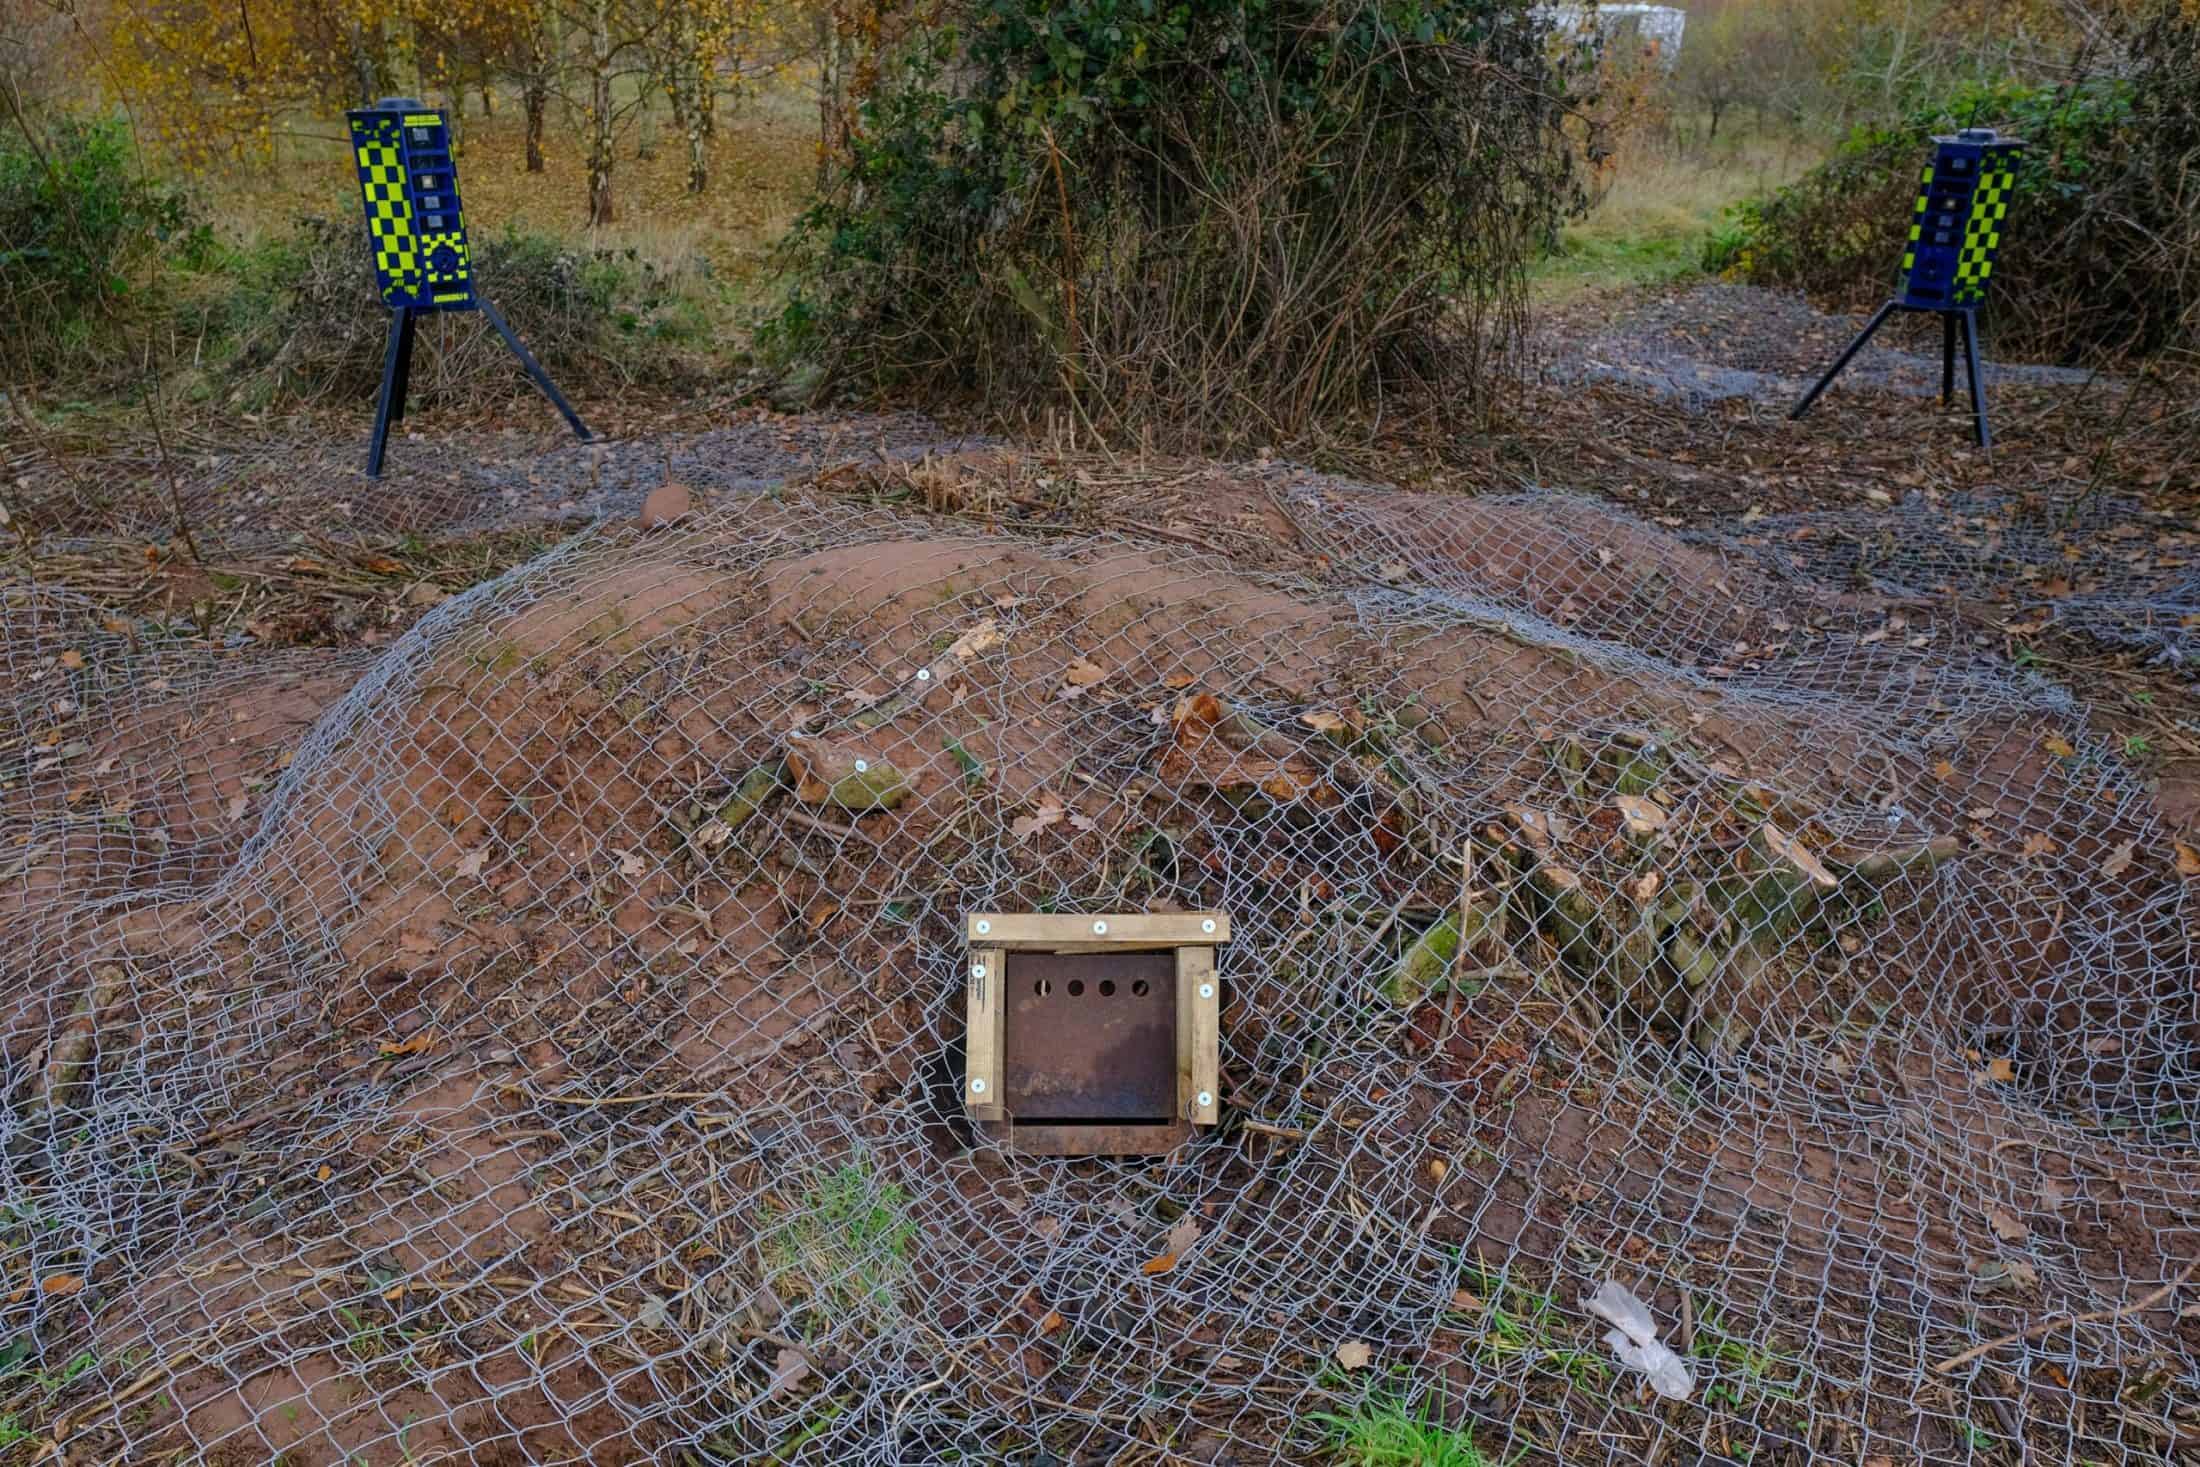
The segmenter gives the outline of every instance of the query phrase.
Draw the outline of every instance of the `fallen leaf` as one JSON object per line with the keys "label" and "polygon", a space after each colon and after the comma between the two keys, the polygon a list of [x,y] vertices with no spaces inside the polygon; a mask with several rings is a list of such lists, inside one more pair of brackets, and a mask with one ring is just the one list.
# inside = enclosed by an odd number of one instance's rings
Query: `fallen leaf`
{"label": "fallen leaf", "polygon": [[388,575],[403,574],[407,567],[400,561],[387,555],[373,554],[363,558],[361,562],[363,568],[375,574]]}
{"label": "fallen leaf", "polygon": [[1062,820],[1067,812],[1058,798],[1042,790],[1033,813],[1011,821],[1011,832],[1017,839],[1028,839]]}
{"label": "fallen leaf", "polygon": [[424,1029],[401,1041],[384,1041],[378,1047],[378,1053],[384,1057],[394,1057],[426,1052],[433,1046],[433,1034]]}
{"label": "fallen leaf", "polygon": [[1065,672],[1065,681],[1072,685],[1082,687],[1090,686],[1102,680],[1107,675],[1105,670],[1085,658],[1078,658],[1071,662]]}
{"label": "fallen leaf", "polygon": [[1484,1302],[1479,1296],[1464,1288],[1454,1290],[1451,1300],[1452,1311],[1471,1314],[1481,1310]]}
{"label": "fallen leaf", "polygon": [[2173,849],[2175,860],[2175,867],[2179,875],[2187,878],[2200,877],[2200,849],[2182,842],[2173,842]]}
{"label": "fallen leaf", "polygon": [[1990,1082],[2004,1083],[2013,1082],[2016,1078],[2012,1059],[2005,1057],[1996,1057],[1989,1061],[1986,1070],[1986,1077]]}
{"label": "fallen leaf", "polygon": [[1351,731],[1352,725],[1349,720],[1333,712],[1314,710],[1299,715],[1298,721],[1307,727],[1321,733],[1337,733]]}
{"label": "fallen leaf", "polygon": [[464,852],[456,863],[455,874],[462,878],[478,878],[484,869],[488,854],[486,847]]}
{"label": "fallen leaf", "polygon": [[2028,1289],[2036,1286],[2038,1279],[2036,1270],[2028,1263],[2019,1259],[1996,1259],[1985,1261],[1971,1261],[1971,1271],[1981,1287],[1988,1290],[2011,1289]]}
{"label": "fallen leaf", "polygon": [[789,1348],[782,1348],[777,1351],[774,1369],[765,1396],[767,1400],[796,1388],[809,1373],[810,1367],[801,1354]]}
{"label": "fallen leaf", "polygon": [[1667,812],[1653,801],[1634,795],[1617,795],[1612,801],[1622,816],[1627,832],[1632,835],[1643,836],[1653,834],[1670,820]]}
{"label": "fallen leaf", "polygon": [[81,653],[74,649],[69,649],[62,652],[59,657],[59,664],[63,669],[74,670],[81,669],[84,665],[84,659]]}
{"label": "fallen leaf", "polygon": [[618,869],[621,876],[631,878],[641,876],[646,868],[645,858],[638,852],[622,850]]}
{"label": "fallen leaf", "polygon": [[1448,1172],[1448,1164],[1443,1158],[1432,1158],[1427,1165],[1432,1180],[1441,1183]]}
{"label": "fallen leaf", "polygon": [[1141,1273],[1150,1277],[1168,1273],[1176,1267],[1177,1259],[1174,1254],[1166,1253],[1147,1259],[1141,1266]]}
{"label": "fallen leaf", "polygon": [[2100,869],[2100,876],[2111,879],[2120,877],[2135,863],[2136,841],[2126,841],[2111,852],[2104,861]]}
{"label": "fallen leaf", "polygon": [[1340,1367],[1348,1371],[1363,1369],[1370,1364],[1372,1357],[1372,1348],[1363,1341],[1349,1340],[1341,1343],[1336,1349],[1335,1357]]}
{"label": "fallen leaf", "polygon": [[1324,780],[1303,746],[1231,709],[1212,693],[1201,692],[1179,699],[1169,718],[1174,735],[1159,764],[1159,777],[1173,785],[1192,783],[1232,794],[1253,789],[1280,805],[1304,798],[1319,806],[1335,805],[1341,797]]}
{"label": "fallen leaf", "polygon": [[954,640],[948,649],[950,655],[965,661],[999,644],[1003,639],[997,619],[988,618]]}
{"label": "fallen leaf", "polygon": [[1944,782],[1953,780],[1956,773],[1955,767],[1950,760],[1942,759],[1932,764],[1932,772],[1936,778]]}
{"label": "fallen leaf", "polygon": [[1038,1326],[1039,1332],[1043,1335],[1049,1335],[1061,1329],[1066,1321],[1058,1310],[1050,1310],[1041,1320]]}
{"label": "fallen leaf", "polygon": [[1164,679],[1164,686],[1173,690],[1180,690],[1191,686],[1196,679],[1190,673],[1180,673],[1171,675]]}
{"label": "fallen leaf", "polygon": [[1202,1235],[1202,1229],[1195,1218],[1187,1213],[1171,1228],[1164,1245],[1168,1253],[1180,1257],[1196,1244]]}
{"label": "fallen leaf", "polygon": [[240,793],[231,800],[227,808],[228,818],[233,822],[241,821],[245,817],[249,804],[249,798],[247,794]]}
{"label": "fallen leaf", "polygon": [[331,1165],[324,1163],[316,1169],[315,1180],[321,1182],[327,1182],[333,1175],[333,1169]]}
{"label": "fallen leaf", "polygon": [[2028,858],[2053,853],[2058,847],[2052,839],[2041,833],[2033,833],[2025,838],[2020,848],[2020,854]]}
{"label": "fallen leaf", "polygon": [[82,1290],[85,1282],[83,1276],[71,1274],[61,1274],[48,1277],[40,1285],[41,1292],[50,1296],[61,1296],[72,1295]]}
{"label": "fallen leaf", "polygon": [[2014,1243],[2024,1241],[2028,1236],[2029,1230],[2022,1220],[2006,1209],[1998,1206],[1990,1211],[1989,1222],[1994,1233],[2005,1242]]}
{"label": "fallen leaf", "polygon": [[2043,739],[2043,745],[2050,753],[2066,759],[2075,757],[2076,751],[2073,745],[2060,735],[2050,734]]}

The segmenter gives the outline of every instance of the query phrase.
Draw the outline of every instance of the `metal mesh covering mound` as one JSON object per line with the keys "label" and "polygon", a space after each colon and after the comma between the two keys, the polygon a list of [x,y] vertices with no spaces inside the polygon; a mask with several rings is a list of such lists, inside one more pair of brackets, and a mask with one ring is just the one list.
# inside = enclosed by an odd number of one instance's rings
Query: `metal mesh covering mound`
{"label": "metal mesh covering mound", "polygon": [[[7,600],[8,766],[0,856],[5,1069],[1,1419],[19,1449],[75,1462],[1246,1462],[1327,1459],[1390,1428],[1473,1440],[1492,1462],[2157,1461],[2200,1438],[2193,1121],[2200,1043],[2190,853],[2070,700],[1920,610],[1672,537],[1583,500],[1446,500],[1309,481],[1275,494],[1250,480],[1209,505],[1218,554],[1139,534],[1016,536],[789,489],[654,532],[606,524],[443,604],[371,660],[170,652],[56,597]],[[965,912],[1223,909],[1222,1124],[1163,1158],[1016,1157],[972,1137],[960,1100]],[[1582,1302],[1611,1280],[1636,1294],[1693,1378],[1686,1400],[1654,1396]]]}

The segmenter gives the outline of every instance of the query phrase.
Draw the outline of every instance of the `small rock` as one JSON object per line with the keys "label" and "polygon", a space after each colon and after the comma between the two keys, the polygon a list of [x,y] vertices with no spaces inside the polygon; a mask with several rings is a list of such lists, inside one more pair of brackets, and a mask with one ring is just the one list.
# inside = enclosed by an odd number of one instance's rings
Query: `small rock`
{"label": "small rock", "polygon": [[668,481],[650,492],[644,499],[637,521],[640,528],[649,529],[670,524],[688,514],[692,506],[692,494],[687,486],[677,481]]}

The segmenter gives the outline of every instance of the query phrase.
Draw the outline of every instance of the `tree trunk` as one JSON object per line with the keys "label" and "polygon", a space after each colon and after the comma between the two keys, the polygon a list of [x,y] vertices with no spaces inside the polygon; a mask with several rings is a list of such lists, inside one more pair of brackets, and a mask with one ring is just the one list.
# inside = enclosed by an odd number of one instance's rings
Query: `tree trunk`
{"label": "tree trunk", "polygon": [[541,173],[545,171],[543,143],[548,94],[546,83],[540,75],[528,77],[523,94],[525,114],[525,142],[526,172]]}
{"label": "tree trunk", "polygon": [[595,0],[590,10],[590,81],[588,179],[588,222],[591,227],[609,224],[616,218],[613,192],[614,140],[609,0]]}
{"label": "tree trunk", "polygon": [[841,103],[842,71],[838,31],[834,7],[828,4],[818,10],[819,99],[819,132],[816,187],[821,194],[829,184]]}
{"label": "tree trunk", "polygon": [[703,71],[698,37],[684,10],[676,10],[670,26],[664,61],[667,94],[675,128],[686,144],[687,164],[686,190],[692,194],[704,193],[708,184],[707,159],[702,143],[704,122],[700,109],[708,101],[697,85]]}

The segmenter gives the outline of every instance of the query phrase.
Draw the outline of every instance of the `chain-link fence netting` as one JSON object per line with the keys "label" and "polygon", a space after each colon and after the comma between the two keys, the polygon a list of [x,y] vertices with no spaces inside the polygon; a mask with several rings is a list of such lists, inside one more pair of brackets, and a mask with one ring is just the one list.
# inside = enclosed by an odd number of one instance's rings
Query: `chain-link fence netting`
{"label": "chain-link fence netting", "polygon": [[[388,648],[328,653],[185,649],[60,592],[8,593],[0,880],[6,1087],[0,1419],[17,1450],[79,1462],[1129,1462],[1310,1460],[1388,1431],[1469,1433],[1493,1461],[2142,1462],[2194,1451],[2200,1348],[2188,1280],[2200,1241],[2192,1129],[2200,1038],[2191,852],[2072,699],[1977,647],[1960,617],[1786,552],[1786,525],[1693,544],[1584,499],[1433,499],[1298,476],[1217,470],[1127,531],[991,532],[809,488],[733,495],[667,529],[607,521],[432,609]],[[1035,1159],[978,1139],[961,1118],[965,913],[1214,909],[1233,920],[1221,952],[1223,1124],[1161,1158]],[[1694,1376],[1688,1400],[1665,1401],[1615,1361],[1582,1301],[1611,1279],[1636,1293]],[[711,488],[707,443],[677,470]]]}
{"label": "chain-link fence netting", "polygon": [[447,418],[433,432],[394,432],[382,480],[364,478],[365,432],[357,415],[275,421],[240,430],[236,423],[153,426],[79,443],[58,432],[19,435],[0,450],[8,531],[40,553],[65,554],[120,539],[156,541],[193,554],[249,553],[288,543],[355,542],[413,535],[448,536],[632,512],[649,490],[674,478],[706,491],[746,494],[840,465],[955,450],[983,441],[949,433],[919,414],[779,414],[760,409],[735,412],[723,427],[575,442],[544,408],[523,427],[470,429]]}
{"label": "chain-link fence netting", "polygon": [[[1567,333],[1562,344],[1545,352],[1544,373],[1557,381],[1614,384],[1643,390],[1699,408],[1730,399],[1760,399],[1787,407],[1830,365],[1865,324],[1866,318],[1819,313],[1797,292],[1711,281],[1621,311],[1598,329]],[[1937,317],[1897,314],[1857,355],[1838,379],[1847,387],[1925,398],[1942,392],[1943,350],[1942,323]],[[1993,360],[1990,346],[1980,372],[1988,390],[2009,384],[2077,390],[2101,383],[2100,374],[2077,368]],[[1960,358],[1952,388],[1959,397],[1966,391]]]}

